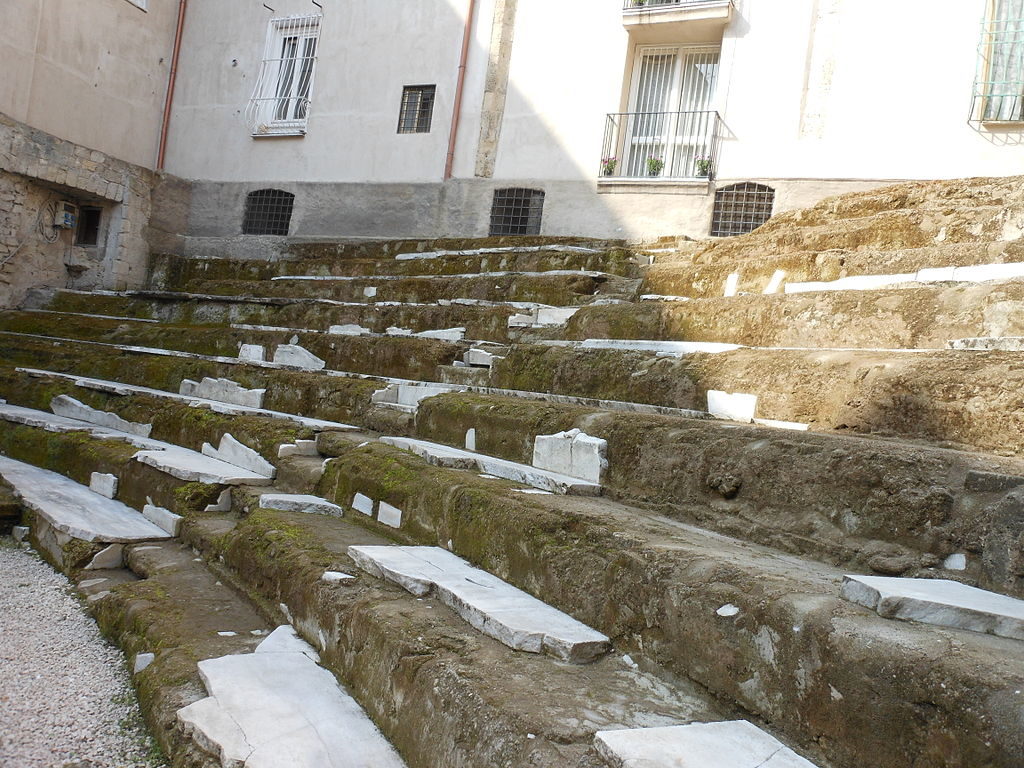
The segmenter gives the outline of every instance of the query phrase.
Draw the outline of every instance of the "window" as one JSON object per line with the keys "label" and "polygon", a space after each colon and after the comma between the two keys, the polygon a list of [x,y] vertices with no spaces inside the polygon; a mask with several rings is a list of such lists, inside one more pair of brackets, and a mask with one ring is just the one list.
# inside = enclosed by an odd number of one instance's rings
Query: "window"
{"label": "window", "polygon": [[403,91],[398,128],[398,134],[421,133],[430,133],[432,113],[435,98],[436,86],[432,85],[422,85],[420,86],[406,86]]}
{"label": "window", "polygon": [[490,236],[515,235],[540,235],[545,193],[540,190],[518,188],[496,189],[493,198],[490,221]]}
{"label": "window", "polygon": [[674,46],[640,48],[634,65],[629,113],[619,116],[618,140],[623,146],[605,151],[622,158],[620,173],[626,177],[662,176],[672,178],[689,178],[708,174],[701,169],[709,168],[714,150],[717,114],[712,111],[718,76],[720,52],[718,48]]}
{"label": "window", "polygon": [[995,122],[1024,122],[1024,0],[991,0],[988,15],[984,24],[979,52],[979,72],[975,86],[972,119]]}
{"label": "window", "polygon": [[303,135],[306,130],[316,63],[321,16],[314,15],[272,19],[270,24],[264,57],[254,91],[246,112],[250,128],[254,136],[277,135]]}
{"label": "window", "polygon": [[288,235],[294,202],[294,195],[285,191],[273,189],[263,189],[249,193],[247,197],[242,230],[243,234],[260,235]]}
{"label": "window", "polygon": [[723,187],[716,192],[711,230],[710,235],[718,237],[732,236],[749,233],[764,224],[771,216],[774,203],[774,189],[764,185],[748,182]]}
{"label": "window", "polygon": [[75,241],[76,245],[85,246],[98,246],[102,211],[101,208],[89,206],[81,206],[75,236]]}

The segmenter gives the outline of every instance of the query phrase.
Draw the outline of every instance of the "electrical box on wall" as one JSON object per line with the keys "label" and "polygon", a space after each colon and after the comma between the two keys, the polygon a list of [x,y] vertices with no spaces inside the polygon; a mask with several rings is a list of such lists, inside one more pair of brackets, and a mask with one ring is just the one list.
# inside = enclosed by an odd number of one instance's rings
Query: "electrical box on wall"
{"label": "electrical box on wall", "polygon": [[59,201],[56,206],[55,218],[53,223],[54,227],[68,229],[74,229],[76,225],[77,213],[77,207],[72,203],[65,201]]}

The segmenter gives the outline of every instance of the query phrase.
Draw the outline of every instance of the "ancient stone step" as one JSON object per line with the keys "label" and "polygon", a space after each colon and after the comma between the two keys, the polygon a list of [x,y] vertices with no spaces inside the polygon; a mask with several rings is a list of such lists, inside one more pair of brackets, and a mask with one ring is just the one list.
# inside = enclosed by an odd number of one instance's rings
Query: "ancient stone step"
{"label": "ancient stone step", "polygon": [[0,474],[20,497],[22,503],[36,515],[32,527],[32,537],[39,547],[47,552],[59,566],[65,563],[65,548],[75,540],[99,545],[97,550],[108,544],[156,540],[170,538],[170,534],[144,517],[140,512],[118,501],[106,497],[61,475],[0,455]]}
{"label": "ancient stone step", "polygon": [[354,700],[328,671],[318,665],[315,650],[297,637],[290,626],[280,626],[250,654],[236,654],[199,661],[199,672],[209,696],[178,710],[177,718],[198,743],[219,755],[223,765],[260,766],[286,765],[303,768],[343,765],[355,768],[405,768],[402,760]]}
{"label": "ancient stone step", "polygon": [[[873,765],[902,768],[920,752],[926,733],[941,727],[949,753],[1009,768],[1016,761],[1015,736],[1006,731],[1004,700],[1024,682],[1024,644],[1009,639],[909,623],[896,624],[868,614],[840,597],[842,571],[734,540],[604,500],[510,492],[509,486],[454,470],[425,466],[419,459],[376,445],[354,451],[330,462],[324,487],[337,487],[342,504],[354,490],[386,499],[403,510],[402,537],[420,545],[443,546],[520,588],[539,591],[545,601],[615,639],[633,655],[655,660],[674,674],[693,679],[754,715],[772,722],[794,744],[827,743],[831,763],[858,766],[866,748],[871,750]],[[360,514],[348,519],[379,531],[389,530]],[[922,723],[921,699],[935,703]],[[921,658],[928,659],[928,675],[921,672]],[[806,668],[806,658],[815,658],[813,672]]]}
{"label": "ancient stone step", "polygon": [[547,653],[564,661],[582,663],[593,661],[608,651],[611,646],[607,637],[482,570],[473,567],[452,553],[438,547],[382,547],[354,546],[347,553],[364,570],[376,577],[395,582],[417,596],[434,595],[478,630],[514,649],[534,653]]}

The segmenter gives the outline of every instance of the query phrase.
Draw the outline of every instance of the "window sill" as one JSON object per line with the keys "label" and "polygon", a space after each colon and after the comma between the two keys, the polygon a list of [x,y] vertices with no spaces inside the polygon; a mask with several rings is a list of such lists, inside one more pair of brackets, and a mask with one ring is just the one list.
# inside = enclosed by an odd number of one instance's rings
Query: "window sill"
{"label": "window sill", "polygon": [[980,121],[983,126],[1000,128],[1001,127],[1011,127],[1024,128],[1024,119],[1001,120],[991,119],[983,119]]}
{"label": "window sill", "polygon": [[283,138],[286,137],[304,137],[306,134],[306,130],[292,129],[286,130],[268,130],[261,132],[255,132],[251,134],[253,139]]}
{"label": "window sill", "polygon": [[657,177],[649,178],[599,177],[597,181],[598,192],[615,193],[644,193],[683,194],[689,192],[700,192],[707,193],[710,189],[710,178],[667,178]]}

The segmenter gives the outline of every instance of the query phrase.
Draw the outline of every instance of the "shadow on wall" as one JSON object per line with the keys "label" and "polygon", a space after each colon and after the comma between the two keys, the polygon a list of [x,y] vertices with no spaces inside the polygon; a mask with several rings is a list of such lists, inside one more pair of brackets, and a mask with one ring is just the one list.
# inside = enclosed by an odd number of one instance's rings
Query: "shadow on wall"
{"label": "shadow on wall", "polygon": [[[228,156],[254,159],[214,173],[222,177],[194,181],[187,250],[190,255],[266,258],[280,253],[285,240],[271,226],[242,235],[247,196],[259,190],[275,190],[295,196],[287,237],[293,239],[482,237],[496,230],[516,234],[568,235],[613,238],[672,234],[707,235],[714,185],[598,192],[597,183],[607,113],[618,109],[627,54],[626,32],[616,25],[602,93],[578,93],[580,83],[593,82],[593,57],[565,55],[575,44],[589,48],[598,42],[572,39],[572,29],[588,34],[586,25],[561,24],[558,17],[541,26],[523,14],[539,12],[522,2],[505,93],[502,62],[490,61],[489,46],[496,46],[518,0],[479,3],[468,59],[469,71],[458,138],[455,179],[442,180],[467,0],[439,0],[431,5],[439,17],[430,23],[445,34],[426,43],[436,49],[427,58],[446,61],[439,77],[430,136],[418,145],[430,154],[426,173],[387,166],[404,162],[406,148],[422,137],[396,135],[403,78],[415,77],[393,66],[393,82],[382,83],[371,101],[366,95],[359,68],[377,64],[352,61],[337,41],[340,30],[359,29],[391,13],[394,17],[386,35],[411,40],[420,33],[396,1],[354,3],[326,8],[307,135],[253,140],[240,112],[251,91],[252,80],[241,73],[233,85],[209,66],[252,70],[252,57],[235,56],[262,47],[268,17],[238,27],[246,39],[218,52],[216,60],[193,62],[179,83],[181,94],[172,129],[170,170],[190,176],[187,139],[208,124],[208,142]],[[552,88],[532,96],[517,84],[517,68],[535,76],[538,70],[557,73]],[[191,11],[185,46],[208,31],[216,12],[200,6]],[[378,177],[415,178],[419,181],[361,181],[344,178],[361,173],[366,155],[373,155]],[[496,190],[513,190],[527,201],[522,207],[491,211]],[[602,13],[621,15],[620,0],[602,0]],[[546,13],[570,17],[579,10],[571,3]],[[394,157],[380,159],[381,147],[397,146]],[[559,45],[544,45],[545,35],[561,39]],[[257,179],[236,178],[244,167]],[[204,83],[195,69],[206,66]]]}

